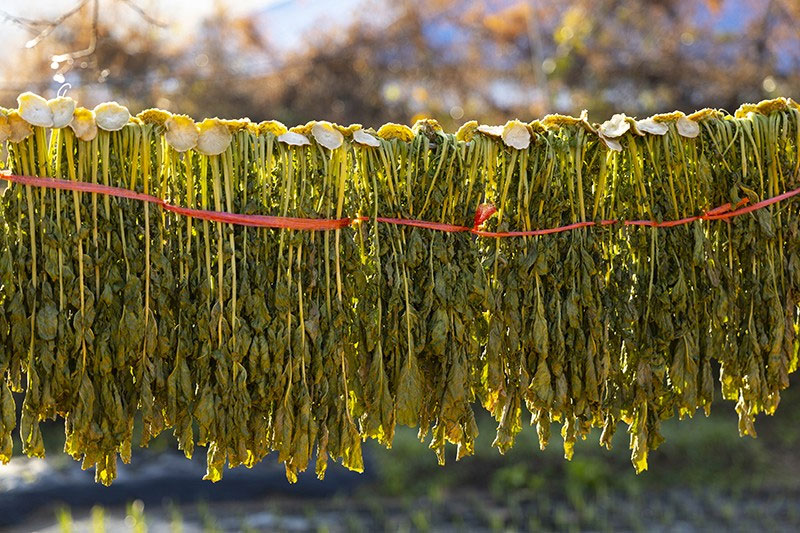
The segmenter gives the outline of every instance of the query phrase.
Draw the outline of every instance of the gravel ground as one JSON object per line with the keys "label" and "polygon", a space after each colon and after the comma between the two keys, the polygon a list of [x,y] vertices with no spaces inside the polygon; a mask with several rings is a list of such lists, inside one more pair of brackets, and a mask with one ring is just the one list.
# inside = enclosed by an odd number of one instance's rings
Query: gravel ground
{"label": "gravel ground", "polygon": [[167,434],[154,441],[149,449],[135,451],[132,465],[120,465],[118,478],[110,488],[94,483],[92,471],[85,472],[63,453],[63,427],[46,425],[47,460],[32,460],[19,456],[0,468],[0,531],[19,532],[224,532],[243,531],[328,532],[375,531],[496,532],[529,531],[713,532],[800,531],[800,465],[796,451],[800,447],[800,377],[797,373],[776,415],[758,420],[759,439],[738,438],[732,406],[721,404],[711,416],[664,423],[665,442],[650,458],[650,471],[637,476],[631,470],[626,432],[618,431],[612,452],[599,449],[596,434],[577,444],[574,460],[564,462],[557,435],[547,450],[539,453],[534,430],[524,429],[513,449],[501,457],[491,446],[495,423],[486,417],[478,418],[481,431],[474,456],[438,468],[433,454],[409,428],[398,428],[392,450],[385,450],[372,443],[365,444],[365,474],[356,474],[332,463],[323,482],[307,471],[294,486],[286,482],[284,470],[272,456],[252,469],[226,470],[222,482],[204,482],[205,458],[201,450],[191,462],[178,453]]}
{"label": "gravel ground", "polygon": [[137,458],[141,466],[120,468],[120,477],[111,488],[95,485],[90,472],[82,472],[76,465],[18,458],[0,470],[0,530],[15,533],[35,531],[44,533],[116,531],[174,533],[254,531],[315,532],[385,531],[486,532],[533,531],[636,531],[659,532],[752,531],[800,531],[800,489],[784,489],[736,493],[717,488],[702,490],[671,486],[662,490],[588,490],[562,497],[549,495],[547,491],[519,487],[500,495],[473,486],[440,488],[418,496],[387,496],[375,487],[375,479],[333,467],[324,483],[305,475],[296,486],[287,484],[278,465],[260,465],[252,470],[240,469],[226,472],[224,480],[216,484],[200,481],[204,468],[202,460],[188,461],[172,453]]}

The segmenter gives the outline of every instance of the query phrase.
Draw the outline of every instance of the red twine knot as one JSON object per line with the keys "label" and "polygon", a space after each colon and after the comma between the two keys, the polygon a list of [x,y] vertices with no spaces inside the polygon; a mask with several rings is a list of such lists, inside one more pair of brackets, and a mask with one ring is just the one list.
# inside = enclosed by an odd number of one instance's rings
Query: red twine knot
{"label": "red twine knot", "polygon": [[487,220],[494,214],[497,212],[497,208],[493,205],[489,203],[483,203],[478,206],[475,213],[474,220],[474,224],[473,228],[477,229]]}

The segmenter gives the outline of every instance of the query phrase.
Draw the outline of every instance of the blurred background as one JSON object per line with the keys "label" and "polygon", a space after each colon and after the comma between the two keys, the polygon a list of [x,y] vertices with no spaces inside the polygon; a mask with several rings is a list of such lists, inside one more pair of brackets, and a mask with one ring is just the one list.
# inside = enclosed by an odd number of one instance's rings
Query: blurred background
{"label": "blurred background", "polygon": [[[591,121],[602,121],[617,111],[641,117],[658,112],[716,107],[733,112],[739,104],[779,96],[800,97],[800,2],[796,0],[547,0],[536,1],[402,0],[240,0],[233,2],[206,0],[0,0],[0,106],[15,107],[18,93],[31,90],[52,98],[63,84],[70,83],[69,95],[88,107],[112,98],[137,111],[155,106],[195,117],[278,119],[291,126],[317,118],[376,127],[387,121],[410,123],[421,117],[434,117],[451,131],[470,118],[495,125],[515,117],[528,121],[552,112],[575,114],[588,108]],[[650,471],[636,477],[630,464],[627,437],[621,428],[611,453],[598,448],[599,433],[577,447],[573,462],[564,461],[558,437],[541,453],[533,430],[525,429],[511,453],[501,457],[491,446],[494,422],[483,416],[475,456],[441,467],[412,430],[399,431],[392,451],[369,443],[365,448],[367,472],[361,476],[332,465],[324,483],[307,473],[291,487],[276,461],[226,472],[221,483],[201,482],[205,460],[200,449],[192,462],[182,458],[168,434],[137,453],[110,489],[94,484],[92,475],[63,454],[63,427],[47,424],[47,461],[17,457],[0,469],[0,531],[539,531],[797,531],[800,527],[800,380],[795,377],[776,415],[758,420],[759,439],[739,439],[733,405],[718,401],[711,416],[667,423],[665,444],[650,456]]]}
{"label": "blurred background", "polygon": [[577,114],[587,108],[593,121],[603,121],[616,111],[641,116],[677,109],[691,111],[708,106],[734,111],[739,104],[781,95],[797,97],[800,84],[800,2],[794,0],[431,0],[415,2],[404,0],[240,0],[227,2],[211,0],[0,0],[3,52],[0,56],[0,106],[13,107],[17,93],[30,89],[51,97],[65,81],[72,85],[71,95],[87,106],[112,98],[130,107],[133,112],[155,106],[201,118],[214,115],[226,118],[277,119],[292,125],[323,118],[345,124],[356,122],[375,127],[387,121],[410,123],[418,116],[434,117],[451,129],[470,119],[499,124],[515,116],[526,121],[554,112]]}

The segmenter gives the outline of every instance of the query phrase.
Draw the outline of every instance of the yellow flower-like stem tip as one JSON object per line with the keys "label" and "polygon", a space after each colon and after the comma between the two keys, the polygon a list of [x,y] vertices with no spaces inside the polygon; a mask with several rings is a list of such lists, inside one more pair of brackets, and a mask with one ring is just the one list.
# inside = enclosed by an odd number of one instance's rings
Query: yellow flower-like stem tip
{"label": "yellow flower-like stem tip", "polygon": [[72,120],[76,105],[75,100],[69,97],[62,96],[49,100],[47,104],[51,112],[53,122],[52,127],[55,128],[62,128],[67,126]]}
{"label": "yellow flower-like stem tip", "polygon": [[7,140],[13,143],[18,143],[25,139],[33,133],[33,131],[30,123],[23,118],[17,111],[11,111],[7,118],[10,129],[10,134]]}
{"label": "yellow flower-like stem tip", "polygon": [[676,128],[679,134],[684,137],[689,138],[694,138],[698,136],[700,131],[698,123],[686,117],[682,117],[677,120],[676,124]]}
{"label": "yellow flower-like stem tip", "polygon": [[73,118],[69,125],[77,138],[83,141],[92,141],[97,135],[98,131],[94,111],[81,107],[79,107],[74,110]]}
{"label": "yellow flower-like stem tip", "polygon": [[696,122],[700,122],[707,119],[711,118],[724,119],[725,115],[726,114],[716,109],[708,108],[703,109],[695,112],[687,116],[688,119]]}
{"label": "yellow flower-like stem tip", "polygon": [[96,123],[99,128],[106,131],[116,131],[120,130],[127,124],[131,117],[129,110],[116,102],[107,102],[97,105],[94,109]]}
{"label": "yellow flower-like stem tip", "polygon": [[598,130],[601,135],[606,138],[617,138],[621,136],[630,129],[630,125],[625,114],[614,114],[610,120],[608,120],[601,124]]}
{"label": "yellow flower-like stem tip", "polygon": [[508,146],[520,150],[527,149],[530,145],[531,139],[531,135],[527,125],[518,120],[510,120],[505,124],[501,135],[503,142]]}
{"label": "yellow flower-like stem tip", "polygon": [[343,134],[329,122],[325,121],[319,121],[314,123],[311,129],[311,132],[318,144],[328,149],[333,150],[342,146],[344,139]]}
{"label": "yellow flower-like stem tip", "polygon": [[166,141],[172,148],[178,152],[185,152],[193,148],[197,145],[199,136],[199,131],[193,119],[185,115],[173,115],[168,118],[165,123],[166,130],[165,137]]}
{"label": "yellow flower-like stem tip", "polygon": [[358,129],[353,132],[353,140],[357,143],[366,146],[375,147],[379,147],[380,143],[379,139],[362,129]]}
{"label": "yellow flower-like stem tip", "polygon": [[501,138],[503,134],[504,126],[499,126],[481,125],[477,127],[477,131],[485,135],[496,138]]}
{"label": "yellow flower-like stem tip", "polygon": [[198,125],[197,151],[206,155],[218,155],[224,152],[230,144],[232,139],[232,135],[227,125],[220,120],[215,118],[207,118]]}
{"label": "yellow flower-like stem tip", "polygon": [[298,146],[309,145],[311,144],[307,136],[293,131],[289,131],[279,136],[278,137],[278,141],[291,146]]}
{"label": "yellow flower-like stem tip", "polygon": [[31,92],[26,92],[19,95],[17,99],[19,110],[19,116],[33,126],[48,127],[53,127],[53,114],[46,99]]}
{"label": "yellow flower-like stem tip", "polygon": [[672,111],[674,112],[657,114],[650,118],[656,122],[673,122],[685,116],[684,112],[678,111]]}
{"label": "yellow flower-like stem tip", "polygon": [[617,152],[622,152],[623,148],[619,141],[615,139],[606,137],[599,133],[597,134],[601,140],[606,146],[610,150]]}
{"label": "yellow flower-like stem tip", "polygon": [[308,136],[312,135],[312,128],[316,121],[310,121],[303,125],[298,125],[290,128],[289,131],[295,133],[308,137]]}
{"label": "yellow flower-like stem tip", "polygon": [[782,111],[787,109],[795,103],[791,99],[779,98],[775,99],[763,100],[757,104],[742,104],[736,111],[734,115],[737,118],[745,118],[749,112],[766,115],[768,115],[774,111]]}
{"label": "yellow flower-like stem tip", "polygon": [[457,130],[456,135],[456,139],[459,141],[467,142],[471,141],[479,125],[478,121],[472,120],[465,123]]}
{"label": "yellow flower-like stem tip", "polygon": [[242,119],[237,119],[233,120],[227,119],[220,119],[221,123],[228,127],[229,131],[233,134],[242,131],[248,130],[252,123],[247,117]]}
{"label": "yellow flower-like stem tip", "polygon": [[161,126],[165,126],[167,122],[173,115],[169,112],[161,109],[151,108],[143,111],[135,116],[144,124],[151,124]]}
{"label": "yellow flower-like stem tip", "polygon": [[569,115],[555,114],[549,114],[544,117],[540,121],[543,126],[548,129],[555,129],[563,126],[580,125],[583,119],[579,117],[573,117]]}
{"label": "yellow flower-like stem tip", "polygon": [[430,137],[434,136],[437,133],[443,132],[443,129],[437,120],[430,118],[424,118],[416,121],[412,127],[412,131],[416,134],[423,134]]}
{"label": "yellow flower-like stem tip", "polygon": [[332,125],[346,137],[352,136],[355,131],[363,129],[363,125],[355,123],[348,126],[343,126],[333,123]]}
{"label": "yellow flower-like stem tip", "polygon": [[11,125],[9,123],[7,115],[0,110],[0,143],[4,143],[8,140],[12,133]]}
{"label": "yellow flower-like stem tip", "polygon": [[258,130],[260,134],[265,134],[269,133],[277,137],[284,134],[288,132],[288,128],[281,122],[276,120],[271,120],[269,121],[263,121],[258,124]]}
{"label": "yellow flower-like stem tip", "polygon": [[402,141],[409,142],[414,139],[414,133],[408,126],[394,123],[387,123],[380,127],[377,133],[378,136],[386,140],[398,139]]}
{"label": "yellow flower-like stem tip", "polygon": [[651,117],[636,122],[637,127],[640,131],[656,135],[665,135],[668,131],[668,127],[666,123],[656,121]]}

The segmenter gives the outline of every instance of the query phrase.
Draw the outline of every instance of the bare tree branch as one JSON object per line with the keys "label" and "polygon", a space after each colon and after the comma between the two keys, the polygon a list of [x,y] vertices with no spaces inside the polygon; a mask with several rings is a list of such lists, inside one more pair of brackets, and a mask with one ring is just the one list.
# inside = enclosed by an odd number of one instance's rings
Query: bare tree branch
{"label": "bare tree branch", "polygon": [[[88,56],[94,53],[96,49],[98,31],[99,9],[99,0],[93,0],[92,30],[90,34],[90,42],[86,49],[68,53],[56,55],[51,58],[53,63],[61,63],[66,61],[70,62],[76,59]],[[85,0],[84,4],[88,2],[90,0]]]}
{"label": "bare tree branch", "polygon": [[162,28],[166,28],[168,24],[155,18],[149,14],[141,7],[132,0],[119,0],[123,3],[136,12],[143,20],[152,25]]}
{"label": "bare tree branch", "polygon": [[37,36],[25,43],[25,48],[32,48],[36,46],[48,36],[61,24],[70,17],[77,13],[87,4],[89,0],[80,0],[80,2],[72,9],[62,14],[51,22],[47,23],[45,27]]}
{"label": "bare tree branch", "polygon": [[[34,48],[49,36],[57,28],[68,19],[78,13],[91,2],[92,8],[92,21],[89,44],[85,49],[54,55],[50,58],[54,69],[58,69],[61,64],[65,64],[64,68],[60,68],[58,74],[62,75],[71,68],[72,63],[77,59],[93,55],[97,48],[100,5],[100,0],[79,0],[75,6],[52,20],[36,20],[14,15],[0,9],[0,20],[15,24],[35,35],[32,39],[26,42],[25,48]],[[148,24],[161,28],[166,28],[167,24],[153,17],[133,0],[116,0],[131,9]]]}
{"label": "bare tree branch", "polygon": [[4,10],[0,10],[0,20],[14,24],[32,33],[39,33],[42,27],[50,25],[52,21],[31,19],[14,15]]}

